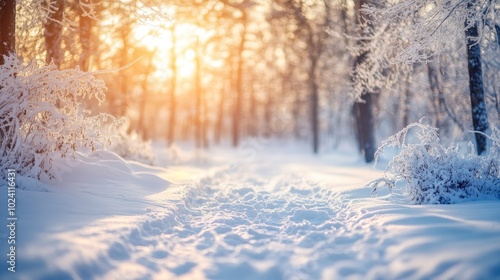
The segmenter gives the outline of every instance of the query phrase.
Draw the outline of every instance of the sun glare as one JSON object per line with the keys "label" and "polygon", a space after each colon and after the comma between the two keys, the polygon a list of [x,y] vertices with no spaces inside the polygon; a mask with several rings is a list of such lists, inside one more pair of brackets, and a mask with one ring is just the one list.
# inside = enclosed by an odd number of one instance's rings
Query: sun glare
{"label": "sun glare", "polygon": [[[142,25],[137,26],[133,31],[138,45],[145,47],[151,52],[155,52],[153,62],[157,71],[153,75],[157,78],[171,76],[171,71],[169,67],[171,60],[171,49],[173,45],[172,40],[172,29],[168,28],[170,23],[166,22],[159,22],[154,24]],[[188,79],[194,76],[196,69],[195,61],[196,55],[195,47],[197,38],[202,34],[206,33],[202,28],[189,24],[181,24],[177,23],[175,27],[175,48],[177,72],[178,78],[183,79]],[[161,28],[158,26],[165,26],[165,28]]]}

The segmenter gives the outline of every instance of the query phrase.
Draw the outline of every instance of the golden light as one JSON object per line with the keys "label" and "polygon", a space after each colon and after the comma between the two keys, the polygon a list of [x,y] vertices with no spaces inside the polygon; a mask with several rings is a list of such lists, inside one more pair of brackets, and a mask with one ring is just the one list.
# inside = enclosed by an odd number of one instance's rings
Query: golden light
{"label": "golden light", "polygon": [[[134,36],[138,42],[137,44],[145,47],[152,52],[155,52],[153,62],[157,72],[152,75],[158,78],[171,75],[170,65],[171,61],[171,49],[173,45],[172,40],[172,30],[169,26],[173,23],[167,22],[157,22],[152,24],[138,26],[133,30]],[[175,47],[177,74],[179,79],[187,79],[194,76],[196,68],[195,62],[196,54],[196,38],[200,38],[200,34],[206,34],[206,32],[200,28],[191,24],[180,23],[176,23],[175,30]],[[159,26],[168,26],[164,28],[159,28]]]}

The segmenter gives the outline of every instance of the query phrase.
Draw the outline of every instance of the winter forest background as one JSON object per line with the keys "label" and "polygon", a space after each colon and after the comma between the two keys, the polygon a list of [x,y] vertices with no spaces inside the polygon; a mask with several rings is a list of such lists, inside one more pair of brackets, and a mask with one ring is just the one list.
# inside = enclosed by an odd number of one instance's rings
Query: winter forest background
{"label": "winter forest background", "polygon": [[8,222],[0,232],[0,279],[480,279],[497,279],[500,274],[500,21],[500,3],[496,0],[119,0],[0,0],[0,220]]}
{"label": "winter forest background", "polygon": [[[99,128],[123,117],[126,124],[110,134],[146,140],[162,140],[171,145],[177,141],[193,141],[197,149],[206,149],[224,142],[236,146],[246,139],[260,137],[309,141],[313,153],[334,149],[342,142],[356,141],[367,162],[372,161],[374,152],[382,140],[419,119],[439,129],[439,136],[444,142],[479,141],[479,153],[486,149],[485,136],[470,131],[489,133],[491,127],[497,127],[500,119],[499,80],[499,34],[498,3],[494,1],[429,1],[425,0],[397,1],[255,1],[68,1],[1,1],[1,56],[15,51],[18,58],[2,59],[2,92],[2,101],[16,89],[5,89],[13,76],[8,72],[41,71],[48,77],[26,77],[37,91],[44,85],[54,94],[79,89],[85,93],[71,92],[74,104],[63,107],[65,96],[40,92],[22,105],[39,108],[36,115],[27,116],[26,122],[41,123],[43,118],[57,127],[64,125],[56,120],[60,114],[83,118],[103,112],[112,115],[89,127]],[[89,144],[91,134],[101,134],[80,123],[86,138],[45,127],[44,137],[65,134],[64,144]],[[69,74],[68,68],[88,72],[105,83],[105,87],[81,72]],[[18,64],[34,63],[45,70],[27,70]],[[74,87],[66,83],[49,85],[65,79],[82,80]],[[82,97],[94,91],[107,95],[88,99]],[[52,108],[48,111],[33,102],[34,98]],[[4,125],[13,120],[6,117],[4,106],[2,116]],[[3,126],[3,139],[11,133]]]}

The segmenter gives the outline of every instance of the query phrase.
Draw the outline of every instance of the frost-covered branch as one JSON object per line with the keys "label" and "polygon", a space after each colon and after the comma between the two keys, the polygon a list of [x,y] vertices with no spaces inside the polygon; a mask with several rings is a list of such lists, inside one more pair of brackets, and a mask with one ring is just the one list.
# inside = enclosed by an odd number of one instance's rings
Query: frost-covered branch
{"label": "frost-covered branch", "polygon": [[[374,36],[368,40],[364,39],[364,43],[358,48],[358,52],[370,48],[370,54],[355,75],[360,76],[354,82],[354,94],[356,98],[365,89],[369,91],[378,88],[389,88],[402,77],[408,75],[410,71],[408,65],[420,62],[427,62],[456,48],[456,38],[464,38],[464,30],[477,23],[482,25],[489,21],[493,23],[498,16],[494,10],[495,1],[479,0],[403,0],[387,2],[384,6],[378,5],[365,5],[362,10],[368,21],[374,28]],[[479,43],[485,34],[481,33],[475,38],[468,38]]]}
{"label": "frost-covered branch", "polygon": [[44,178],[52,179],[53,175],[51,169],[53,157],[71,157],[76,149],[85,148],[91,150],[105,146],[111,142],[112,135],[103,133],[102,127],[115,121],[111,115],[101,114],[92,117],[85,114],[79,100],[84,98],[95,99],[102,103],[105,98],[104,92],[106,88],[103,81],[97,79],[90,73],[82,72],[77,69],[57,70],[55,65],[40,65],[36,63],[22,64],[17,57],[10,55],[0,69],[0,133],[2,140],[0,147],[0,169],[14,168],[22,175],[39,179]]}

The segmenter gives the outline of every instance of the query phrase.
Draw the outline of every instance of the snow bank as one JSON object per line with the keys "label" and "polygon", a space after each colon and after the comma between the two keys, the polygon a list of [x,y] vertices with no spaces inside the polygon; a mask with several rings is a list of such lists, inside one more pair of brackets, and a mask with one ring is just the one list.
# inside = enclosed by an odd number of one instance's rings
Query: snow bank
{"label": "snow bank", "polygon": [[[141,163],[126,161],[112,153],[102,152],[79,158],[80,165],[64,173],[62,180],[49,186],[49,193],[18,190],[19,212],[19,268],[15,275],[0,270],[0,278],[19,279],[361,279],[494,279],[500,272],[500,201],[479,201],[453,205],[411,205],[407,197],[388,196],[371,197],[369,188],[363,188],[364,183],[379,177],[383,174],[364,165],[359,158],[348,154],[335,154],[318,157],[296,153],[290,150],[267,147],[250,156],[242,154],[221,160],[232,152],[215,150],[220,164],[206,168],[179,166],[165,169],[149,167]],[[6,235],[1,235],[0,243],[4,252]],[[6,199],[6,192],[0,191],[0,199]],[[0,211],[0,219],[5,219],[5,211]]]}

